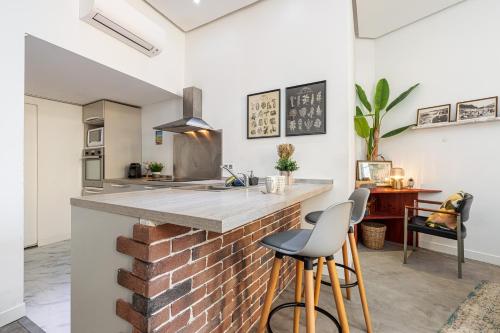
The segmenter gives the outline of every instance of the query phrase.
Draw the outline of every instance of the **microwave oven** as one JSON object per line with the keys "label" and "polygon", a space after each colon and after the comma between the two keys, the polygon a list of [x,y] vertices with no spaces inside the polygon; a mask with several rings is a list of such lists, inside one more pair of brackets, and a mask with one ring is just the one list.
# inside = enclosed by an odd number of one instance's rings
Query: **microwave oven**
{"label": "microwave oven", "polygon": [[87,147],[93,147],[104,146],[104,127],[100,127],[102,128],[89,129],[87,133]]}

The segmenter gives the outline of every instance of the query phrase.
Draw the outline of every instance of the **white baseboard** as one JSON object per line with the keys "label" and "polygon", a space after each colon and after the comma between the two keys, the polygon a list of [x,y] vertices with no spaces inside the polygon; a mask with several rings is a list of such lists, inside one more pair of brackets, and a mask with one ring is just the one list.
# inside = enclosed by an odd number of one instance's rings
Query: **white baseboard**
{"label": "white baseboard", "polygon": [[19,319],[24,316],[25,316],[26,313],[25,304],[24,302],[14,307],[0,313],[0,328],[10,323]]}
{"label": "white baseboard", "polygon": [[[427,249],[452,255],[457,255],[457,250],[456,246],[453,246],[432,241],[420,239],[419,242],[419,246]],[[500,256],[495,255],[482,252],[475,251],[467,249],[463,252],[465,253],[465,258],[471,259],[500,266]]]}

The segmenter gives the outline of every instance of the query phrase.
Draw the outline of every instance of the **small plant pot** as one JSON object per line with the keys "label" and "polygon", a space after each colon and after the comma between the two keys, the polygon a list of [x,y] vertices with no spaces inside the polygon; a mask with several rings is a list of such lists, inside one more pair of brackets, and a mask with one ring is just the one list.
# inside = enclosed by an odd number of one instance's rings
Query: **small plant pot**
{"label": "small plant pot", "polygon": [[293,173],[289,171],[280,171],[280,175],[283,176],[285,176],[285,184],[288,185],[293,185],[294,182]]}
{"label": "small plant pot", "polygon": [[161,176],[161,172],[152,172],[152,177],[155,178],[160,178]]}

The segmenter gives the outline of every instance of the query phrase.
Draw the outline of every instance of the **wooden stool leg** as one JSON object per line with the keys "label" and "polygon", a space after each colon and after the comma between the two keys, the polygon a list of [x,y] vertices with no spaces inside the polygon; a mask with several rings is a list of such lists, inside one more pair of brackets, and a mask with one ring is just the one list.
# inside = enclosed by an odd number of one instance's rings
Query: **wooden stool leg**
{"label": "wooden stool leg", "polygon": [[282,257],[275,256],[271,272],[270,280],[267,287],[267,291],[264,303],[262,309],[260,320],[258,328],[258,333],[265,333],[266,329],[266,324],[269,316],[270,310],[274,296],[279,274],[280,269],[282,264]]}
{"label": "wooden stool leg", "polygon": [[315,333],[315,321],[316,319],[314,306],[315,302],[314,295],[314,279],[312,267],[312,261],[310,267],[306,267],[305,272],[305,294],[306,316],[306,333]]}
{"label": "wooden stool leg", "polygon": [[[348,255],[347,245],[347,241],[345,241],[342,247],[343,260],[343,264],[346,266],[349,266]],[[344,268],[344,274],[345,284],[349,284],[350,282],[350,273],[348,269]],[[351,299],[351,292],[350,288],[346,288],[346,299],[349,300]]]}
{"label": "wooden stool leg", "polygon": [[335,262],[332,257],[328,257],[330,258],[326,258],[328,269],[335,301],[340,324],[342,329],[342,333],[349,333],[349,326],[347,316],[345,309],[344,303],[337,272],[336,269]]}
{"label": "wooden stool leg", "polygon": [[[314,301],[315,306],[318,306],[321,287],[321,283],[322,279],[323,271],[324,258],[322,257],[321,257],[317,259],[319,260],[318,261],[316,273],[315,287],[314,291],[314,295],[315,303]],[[316,318],[318,314],[316,311]]]}
{"label": "wooden stool leg", "polygon": [[360,296],[363,310],[365,318],[365,321],[368,333],[372,333],[372,327],[370,315],[367,300],[366,294],[362,272],[356,245],[353,233],[349,232],[348,234],[350,243],[351,251],[353,258],[354,265],[357,277]]}
{"label": "wooden stool leg", "polygon": [[[302,298],[302,285],[303,281],[304,263],[300,260],[296,260],[296,273],[295,296],[295,302],[301,302]],[[295,307],[294,312],[294,317],[293,332],[295,333],[299,333],[299,328],[300,316],[301,308],[299,307]]]}

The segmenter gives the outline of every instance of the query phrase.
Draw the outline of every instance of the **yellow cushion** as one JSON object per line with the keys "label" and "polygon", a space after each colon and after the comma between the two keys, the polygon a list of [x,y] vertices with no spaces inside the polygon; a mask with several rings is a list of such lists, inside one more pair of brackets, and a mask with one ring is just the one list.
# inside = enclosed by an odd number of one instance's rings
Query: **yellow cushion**
{"label": "yellow cushion", "polygon": [[[442,213],[433,213],[427,218],[426,225],[429,227],[435,228],[439,228],[451,230],[456,230],[457,226],[457,221],[456,216],[448,214]],[[458,191],[460,192],[455,193],[447,198],[440,207],[439,211],[448,212],[455,212],[460,205],[464,198],[465,194],[463,191]]]}

